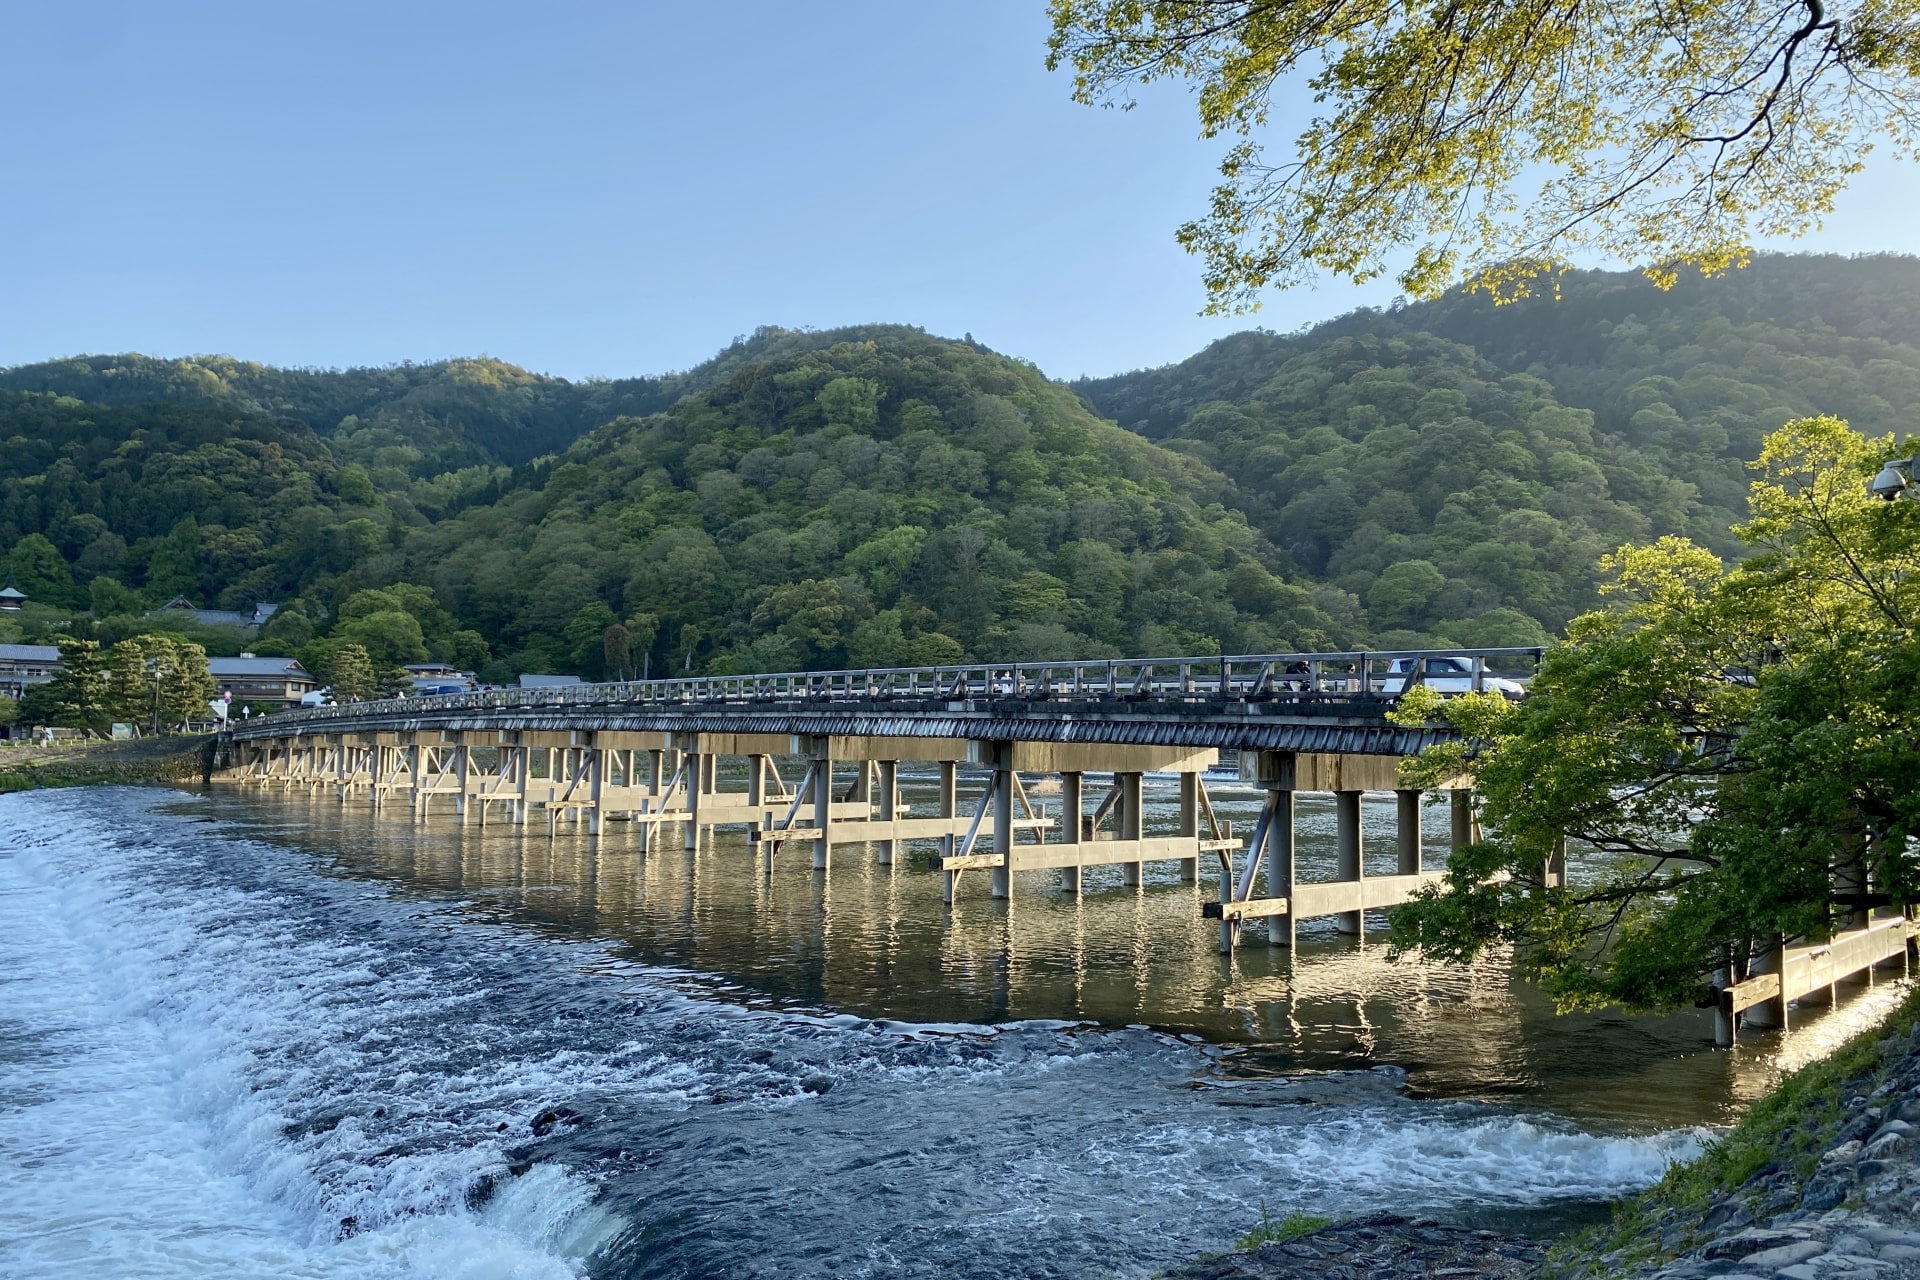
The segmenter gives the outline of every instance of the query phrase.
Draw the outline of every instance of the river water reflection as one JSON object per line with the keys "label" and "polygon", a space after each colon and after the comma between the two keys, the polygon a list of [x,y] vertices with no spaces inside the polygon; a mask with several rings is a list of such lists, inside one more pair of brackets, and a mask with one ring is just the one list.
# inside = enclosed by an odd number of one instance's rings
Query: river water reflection
{"label": "river water reflection", "polygon": [[[1058,892],[1053,871],[1016,874],[1011,901],[991,900],[984,872],[969,873],[951,909],[919,843],[891,870],[866,846],[836,846],[829,871],[812,870],[805,845],[789,849],[765,878],[740,831],[720,831],[690,854],[675,828],[645,853],[633,827],[614,821],[599,838],[564,827],[459,826],[442,815],[421,826],[374,816],[364,802],[217,795],[221,816],[254,834],[311,850],[348,875],[376,877],[410,893],[460,896],[474,914],[564,937],[610,943],[618,958],[716,979],[740,1000],[918,1023],[986,1023],[1046,1019],[1154,1027],[1213,1045],[1228,1079],[1383,1066],[1404,1068],[1414,1096],[1520,1103],[1602,1131],[1643,1132],[1727,1121],[1780,1074],[1849,1035],[1895,997],[1900,983],[1855,984],[1837,1012],[1802,1011],[1792,1037],[1752,1037],[1730,1053],[1712,1049],[1709,1015],[1691,1011],[1664,1018],[1555,1013],[1540,993],[1510,980],[1503,957],[1464,969],[1387,960],[1381,919],[1369,918],[1374,940],[1357,944],[1322,922],[1302,926],[1298,954],[1270,947],[1252,929],[1231,959],[1218,954],[1218,923],[1200,918],[1204,888],[1179,882],[1174,864],[1149,864],[1141,889],[1121,887],[1118,867],[1090,870],[1082,898]],[[1331,878],[1334,854],[1332,797],[1303,795],[1298,800],[1298,855],[1301,879]],[[1392,796],[1368,796],[1364,809],[1368,870],[1390,875],[1395,863]],[[1224,777],[1208,780],[1219,815],[1249,830],[1260,793]],[[1175,811],[1172,779],[1148,779],[1149,834],[1170,830]],[[920,813],[932,812],[933,777],[902,769],[902,797]],[[1443,863],[1446,812],[1430,807],[1426,824],[1428,866]]]}

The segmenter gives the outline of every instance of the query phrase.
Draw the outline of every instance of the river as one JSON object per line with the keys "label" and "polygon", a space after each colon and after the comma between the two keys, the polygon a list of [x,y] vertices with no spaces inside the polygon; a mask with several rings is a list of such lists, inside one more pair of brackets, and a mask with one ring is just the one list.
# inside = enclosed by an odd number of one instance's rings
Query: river
{"label": "river", "polygon": [[[34,792],[0,798],[0,1265],[8,1277],[1131,1277],[1230,1242],[1266,1212],[1340,1214],[1392,1207],[1505,1224],[1561,1220],[1650,1181],[1788,1067],[1857,1028],[1898,994],[1886,983],[1788,1037],[1713,1052],[1704,1017],[1557,1016],[1494,960],[1466,971],[1387,963],[1384,948],[1305,928],[1297,956],[1250,941],[1229,961],[1170,864],[1133,891],[1105,868],[1078,902],[1023,872],[1005,903],[973,872],[951,913],[920,857],[888,872],[861,848],[839,847],[824,877],[799,852],[759,877],[738,834],[642,855],[624,823],[602,836],[389,821],[330,799],[124,788]],[[1332,806],[1301,798],[1302,876],[1332,865]],[[1391,805],[1370,804],[1369,860],[1391,869]],[[1215,802],[1248,827],[1257,794],[1219,780]],[[927,779],[908,777],[907,800],[925,803]]]}

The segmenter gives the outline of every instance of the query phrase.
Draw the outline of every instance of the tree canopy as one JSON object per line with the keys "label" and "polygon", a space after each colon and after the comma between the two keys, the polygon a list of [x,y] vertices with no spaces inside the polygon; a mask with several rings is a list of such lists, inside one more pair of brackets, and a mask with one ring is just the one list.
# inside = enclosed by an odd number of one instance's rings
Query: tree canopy
{"label": "tree canopy", "polygon": [[[1518,943],[1523,965],[1568,1004],[1668,1008],[1701,995],[1714,968],[1740,967],[1778,935],[1822,938],[1880,906],[1910,907],[1920,895],[1920,716],[1911,693],[1920,672],[1920,502],[1882,502],[1867,495],[1864,482],[1895,449],[1892,437],[1868,439],[1833,417],[1791,422],[1765,441],[1740,537],[1752,555],[1734,566],[1681,537],[1621,549],[1606,561],[1614,606],[1578,617],[1518,705],[1493,696],[1442,704],[1431,695],[1406,699],[1397,714],[1410,722],[1439,715],[1468,735],[1425,754],[1413,769],[1416,780],[1470,772],[1482,800],[1488,839],[1454,855],[1445,888],[1395,914],[1394,945],[1463,960],[1496,943]],[[1542,869],[1563,836],[1585,843],[1594,855],[1570,885],[1550,884]]]}
{"label": "tree canopy", "polygon": [[[1682,263],[1712,274],[1743,262],[1756,236],[1796,235],[1817,226],[1876,142],[1911,155],[1915,142],[1920,13],[1912,4],[1814,0],[1762,5],[1713,0],[1657,5],[1456,0],[1426,6],[1353,0],[1052,0],[1048,66],[1071,68],[1076,100],[1131,105],[1136,87],[1167,79],[1193,88],[1203,138],[1232,137],[1208,211],[1178,230],[1180,243],[1203,258],[1210,312],[1253,309],[1262,288],[1298,284],[1324,271],[1359,281],[1379,276],[1403,253],[1398,279],[1411,295],[1430,297],[1463,276],[1510,295],[1581,249],[1658,265],[1653,274],[1667,282]],[[1288,156],[1270,157],[1266,137],[1275,119],[1303,118]]]}

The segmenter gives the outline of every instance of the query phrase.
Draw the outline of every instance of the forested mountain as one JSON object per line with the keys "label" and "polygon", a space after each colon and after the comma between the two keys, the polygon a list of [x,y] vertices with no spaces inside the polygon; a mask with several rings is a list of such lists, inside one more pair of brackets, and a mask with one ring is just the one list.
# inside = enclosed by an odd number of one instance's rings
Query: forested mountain
{"label": "forested mountain", "polygon": [[958,660],[963,654],[1040,657],[1338,644],[1347,632],[1302,589],[1273,576],[1284,560],[1238,513],[1234,485],[1215,470],[1095,419],[1067,389],[1022,364],[971,346],[899,328],[744,365],[730,379],[652,418],[619,418],[581,440],[533,487],[408,536],[389,571],[432,583],[461,615],[517,653],[514,659],[598,671],[603,628],[621,619],[675,669],[778,669]]}
{"label": "forested mountain", "polygon": [[1497,308],[1471,296],[1348,316],[1299,334],[1240,333],[1173,367],[1062,386],[1020,361],[903,326],[755,333],[695,369],[668,377],[571,383],[484,358],[371,370],[280,370],[223,358],[84,357],[0,371],[0,558],[39,605],[0,633],[95,625],[107,640],[158,624],[147,612],[179,593],[206,607],[286,606],[252,647],[312,656],[350,635],[388,663],[432,656],[480,665],[495,680],[523,671],[738,670],[947,660],[1421,643],[1536,643],[1594,600],[1594,562],[1619,543],[1680,531],[1727,552],[1759,436],[1793,415],[1836,411],[1869,431],[1901,430],[1920,405],[1920,261],[1766,258],[1741,275],[1660,292],[1633,273],[1572,273],[1553,297]]}
{"label": "forested mountain", "polygon": [[1766,257],[1722,280],[1687,277],[1665,293],[1637,273],[1570,273],[1533,299],[1497,307],[1485,296],[1453,293],[1431,303],[1355,313],[1298,335],[1240,333],[1175,366],[1075,384],[1098,413],[1225,469],[1243,482],[1250,514],[1302,567],[1366,601],[1373,628],[1429,627],[1497,603],[1521,609],[1552,629],[1591,600],[1593,549],[1662,533],[1683,533],[1729,554],[1736,549],[1727,527],[1744,514],[1745,469],[1764,434],[1794,416],[1833,412],[1869,432],[1907,432],[1920,399],[1920,259],[1890,256],[1867,258]]}
{"label": "forested mountain", "polygon": [[664,376],[578,382],[540,375],[489,357],[345,370],[281,369],[221,356],[162,359],[136,354],[75,357],[0,370],[0,390],[47,393],[96,404],[126,406],[166,403],[202,406],[296,420],[323,437],[340,460],[427,477],[470,465],[519,465],[565,448],[587,431],[615,417],[657,412],[752,361],[808,349],[837,339],[810,331],[763,329],[689,371]]}

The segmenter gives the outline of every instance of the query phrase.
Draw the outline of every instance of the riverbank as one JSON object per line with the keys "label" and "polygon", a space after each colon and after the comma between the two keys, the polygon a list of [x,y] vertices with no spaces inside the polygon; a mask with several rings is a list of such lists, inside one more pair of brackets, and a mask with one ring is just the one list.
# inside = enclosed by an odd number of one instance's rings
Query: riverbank
{"label": "riverbank", "polygon": [[1857,1037],[1834,1054],[1795,1073],[1755,1106],[1730,1133],[1698,1159],[1677,1167],[1654,1188],[1623,1203],[1609,1226],[1574,1235],[1556,1244],[1544,1273],[1555,1280],[1654,1275],[1669,1280],[1709,1276],[1778,1276],[1785,1280],[1811,1280],[1830,1275],[1920,1276],[1920,1001],[1912,995],[1878,1027]]}
{"label": "riverbank", "polygon": [[1467,1280],[1595,1280],[1634,1276],[1661,1280],[1818,1280],[1840,1276],[1920,1277],[1920,994],[1911,995],[1882,1024],[1788,1077],[1699,1158],[1676,1166],[1654,1188],[1618,1203],[1609,1223],[1573,1231],[1552,1242],[1383,1213],[1326,1225],[1299,1218],[1261,1224],[1237,1250],[1166,1271],[1166,1280],[1375,1280],[1444,1276]]}
{"label": "riverbank", "polygon": [[49,746],[33,744],[0,744],[0,794],[50,787],[185,780],[200,778],[208,737],[198,735],[148,738],[125,741],[62,742]]}

